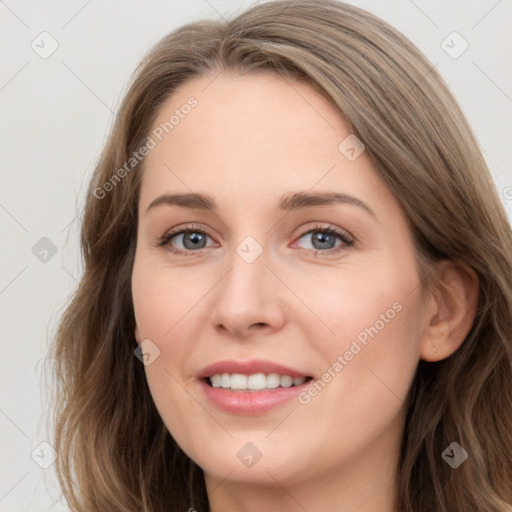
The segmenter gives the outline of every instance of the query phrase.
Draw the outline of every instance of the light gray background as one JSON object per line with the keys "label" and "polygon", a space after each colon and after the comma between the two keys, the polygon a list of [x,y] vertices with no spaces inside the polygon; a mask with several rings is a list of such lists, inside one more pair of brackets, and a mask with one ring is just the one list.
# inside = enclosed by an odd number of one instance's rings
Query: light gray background
{"label": "light gray background", "polygon": [[[198,18],[228,17],[254,3],[240,0],[140,1],[71,0],[66,2],[30,0],[0,0],[1,68],[0,80],[1,152],[0,224],[2,232],[0,287],[3,347],[0,363],[1,380],[0,395],[0,508],[2,512],[68,510],[60,501],[52,466],[44,470],[34,460],[50,462],[51,449],[40,442],[51,442],[42,414],[48,407],[43,359],[58,317],[81,272],[78,242],[80,208],[83,203],[85,188],[131,74],[141,57],[156,41],[177,26]],[[512,91],[511,50],[512,0],[354,0],[350,2],[377,14],[406,34],[429,58],[449,84],[474,129],[508,213],[512,220],[512,141],[511,137]],[[455,30],[470,44],[467,50],[456,59],[447,54],[441,43]],[[57,254],[43,263],[31,250],[42,237],[48,237],[57,248]],[[38,36],[45,30],[58,42],[58,49],[44,60],[30,46],[50,49],[49,36]],[[445,43],[460,51],[461,40],[450,38]]]}

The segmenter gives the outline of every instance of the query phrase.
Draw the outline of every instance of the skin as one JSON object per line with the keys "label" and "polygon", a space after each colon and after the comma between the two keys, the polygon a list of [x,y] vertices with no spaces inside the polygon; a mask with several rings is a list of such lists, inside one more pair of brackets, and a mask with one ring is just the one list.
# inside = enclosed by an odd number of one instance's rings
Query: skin
{"label": "skin", "polygon": [[[214,80],[211,76],[195,78],[181,86],[163,106],[154,127],[165,121],[193,95],[199,103],[146,157],[139,203],[138,239],[131,283],[138,343],[149,338],[161,352],[145,369],[149,386],[162,420],[184,451],[204,469],[211,511],[278,511],[329,510],[390,512],[397,509],[394,497],[397,459],[406,413],[404,402],[420,358],[435,361],[449,356],[460,346],[471,326],[477,290],[476,276],[466,267],[446,262],[439,267],[440,286],[435,294],[427,294],[420,285],[413,243],[401,206],[376,173],[365,152],[351,162],[337,147],[351,133],[341,115],[309,85],[289,82],[271,74],[230,75],[225,72]],[[353,340],[397,303],[402,308],[307,405],[294,400],[255,417],[223,412],[203,396],[195,375],[206,365],[225,359],[264,359],[290,366],[318,379],[349,349]],[[375,215],[349,203],[310,207],[286,213],[276,210],[280,195],[299,191],[334,191],[352,195],[368,205]],[[165,205],[145,210],[158,195],[197,192],[213,196],[219,208],[216,212]],[[303,235],[318,225],[335,226],[351,234],[356,241],[335,253],[314,245],[312,234]],[[159,237],[188,223],[196,223],[207,236],[206,248],[193,250],[180,234],[166,247],[155,247]],[[235,250],[248,235],[254,238],[264,251],[253,263],[247,263]],[[236,453],[251,441],[263,455],[251,469],[240,462]],[[170,247],[187,251],[190,255],[172,254]],[[328,248],[343,244],[337,237]]]}

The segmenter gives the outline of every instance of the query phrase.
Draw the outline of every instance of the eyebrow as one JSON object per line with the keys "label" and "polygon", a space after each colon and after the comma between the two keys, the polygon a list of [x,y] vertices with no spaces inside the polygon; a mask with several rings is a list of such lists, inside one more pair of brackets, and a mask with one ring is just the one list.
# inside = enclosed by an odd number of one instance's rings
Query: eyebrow
{"label": "eyebrow", "polygon": [[[281,196],[278,202],[278,209],[281,211],[291,211],[309,207],[320,206],[326,206],[336,204],[345,204],[358,207],[369,213],[376,218],[376,215],[370,207],[363,201],[355,197],[346,194],[334,192],[293,192]],[[146,209],[146,213],[158,206],[165,205],[172,205],[184,208],[217,211],[217,206],[214,199],[210,196],[204,194],[194,193],[166,193],[154,199]]]}

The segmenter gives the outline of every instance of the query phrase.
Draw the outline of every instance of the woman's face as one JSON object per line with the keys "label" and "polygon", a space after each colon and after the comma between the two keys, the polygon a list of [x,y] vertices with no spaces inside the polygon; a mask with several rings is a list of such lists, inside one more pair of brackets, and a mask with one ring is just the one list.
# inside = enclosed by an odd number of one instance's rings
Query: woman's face
{"label": "woman's face", "polygon": [[[405,401],[420,355],[420,344],[426,322],[412,239],[400,205],[375,172],[365,152],[335,109],[306,84],[291,83],[271,74],[250,74],[239,77],[224,74],[187,81],[165,104],[153,126],[141,187],[137,246],[132,278],[137,341],[142,342],[148,384],[162,419],[182,449],[205,470],[207,482],[224,480],[250,483],[291,485],[348,471],[359,471],[394,468],[405,417]],[[194,194],[206,195],[210,203],[196,199]]]}

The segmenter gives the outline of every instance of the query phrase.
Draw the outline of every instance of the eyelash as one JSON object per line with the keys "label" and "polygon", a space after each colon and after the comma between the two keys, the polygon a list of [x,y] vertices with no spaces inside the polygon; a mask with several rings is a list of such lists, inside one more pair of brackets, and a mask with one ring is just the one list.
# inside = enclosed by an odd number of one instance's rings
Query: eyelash
{"label": "eyelash", "polygon": [[[298,239],[302,238],[306,235],[317,232],[327,233],[336,236],[342,241],[342,245],[328,250],[313,250],[315,256],[320,255],[331,255],[354,245],[355,241],[348,233],[330,225],[328,226],[317,225],[300,235]],[[166,249],[172,253],[180,255],[189,256],[200,251],[200,250],[191,251],[193,250],[183,251],[178,249],[172,248],[169,243],[171,239],[178,235],[190,233],[198,233],[210,236],[206,232],[196,225],[190,224],[184,228],[169,232],[157,240],[156,247],[170,246]],[[311,249],[302,249],[306,251]]]}

